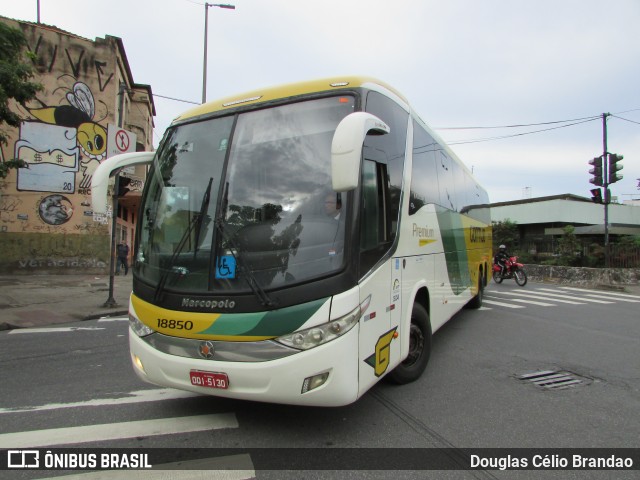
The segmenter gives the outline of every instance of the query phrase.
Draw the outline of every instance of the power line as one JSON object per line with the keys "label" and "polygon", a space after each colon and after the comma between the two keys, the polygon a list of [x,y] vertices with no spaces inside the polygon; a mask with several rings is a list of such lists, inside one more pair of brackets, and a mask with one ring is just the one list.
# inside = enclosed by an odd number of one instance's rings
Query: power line
{"label": "power line", "polygon": [[[537,126],[557,124],[561,123],[578,122],[601,118],[601,115],[594,115],[594,116],[563,120],[534,123],[491,126],[474,126],[452,127],[432,127],[436,130],[461,130],[484,129],[518,128],[523,127]],[[626,113],[640,111],[640,108],[636,108],[610,114],[613,116]]]}
{"label": "power line", "polygon": [[156,97],[167,99],[180,102],[192,104],[196,105],[200,105],[202,103],[188,100],[180,99],[172,97],[160,95],[153,92],[153,96]]}
{"label": "power line", "polygon": [[454,127],[434,127],[435,130],[460,130],[483,129],[517,128],[524,127],[547,125],[563,123],[575,122],[582,123],[582,121],[589,121],[601,118],[599,114],[598,116],[584,117],[575,119],[571,119],[559,121],[542,122],[538,123],[523,124],[519,124],[496,126],[476,126]]}
{"label": "power line", "polygon": [[[457,145],[473,143],[477,143],[510,138],[544,132],[557,129],[568,127],[601,119],[601,115],[598,116],[584,117],[571,120],[567,120],[524,124],[520,124],[497,126],[454,127],[446,127],[434,128],[437,130],[457,130],[488,129],[511,128],[533,126],[550,125],[563,123],[565,125],[554,127],[508,135],[490,137],[474,139],[446,142],[450,145]],[[616,114],[607,114],[612,117],[627,121],[631,123],[640,124],[640,122],[631,120],[621,117]],[[640,111],[640,108],[627,110],[619,113],[626,113]]]}
{"label": "power line", "polygon": [[564,125],[543,129],[527,132],[523,132],[515,134],[509,135],[500,136],[476,139],[447,142],[450,145],[458,145],[472,143],[477,143],[489,141],[509,138],[533,134],[573,126],[584,123],[595,121],[600,119],[600,117],[587,117],[587,119]]}
{"label": "power line", "polygon": [[635,121],[624,118],[614,114],[611,114],[612,117],[616,118],[632,123],[639,124],[640,126],[640,122]]}

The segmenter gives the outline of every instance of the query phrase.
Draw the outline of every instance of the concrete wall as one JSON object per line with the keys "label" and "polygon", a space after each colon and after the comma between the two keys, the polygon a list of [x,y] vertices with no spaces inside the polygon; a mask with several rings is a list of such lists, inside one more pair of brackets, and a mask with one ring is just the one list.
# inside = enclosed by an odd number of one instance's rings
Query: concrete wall
{"label": "concrete wall", "polygon": [[44,273],[53,274],[104,274],[108,269],[110,260],[109,253],[109,237],[102,234],[53,235],[44,233],[28,233],[18,234],[6,233],[2,235],[3,257],[16,260],[3,262],[3,274],[40,274]]}
{"label": "concrete wall", "polygon": [[592,286],[611,286],[640,285],[640,269],[605,269],[573,267],[550,266],[540,265],[530,265],[528,264],[524,266],[530,281],[563,284],[568,284],[587,287]]}

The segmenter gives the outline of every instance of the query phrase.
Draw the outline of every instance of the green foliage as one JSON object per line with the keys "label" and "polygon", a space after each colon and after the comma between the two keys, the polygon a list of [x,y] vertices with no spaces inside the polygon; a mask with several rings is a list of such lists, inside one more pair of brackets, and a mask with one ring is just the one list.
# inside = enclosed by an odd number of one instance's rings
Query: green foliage
{"label": "green foliage", "polygon": [[575,234],[575,227],[571,225],[568,225],[563,228],[564,235],[558,239],[558,247],[560,255],[560,260],[561,264],[572,266],[577,266],[581,261],[581,245]]}
{"label": "green foliage", "polygon": [[[22,105],[34,98],[37,92],[42,89],[42,85],[29,81],[33,76],[33,70],[29,60],[34,58],[33,53],[25,53],[22,48],[26,46],[25,37],[21,30],[11,27],[0,21],[0,127],[4,124],[17,128],[21,120],[20,116],[10,109],[9,101],[13,100]],[[0,164],[0,178],[6,178],[10,168],[20,168],[26,164],[21,160],[13,159]],[[0,128],[0,145],[7,143],[7,137]]]}
{"label": "green foliage", "polygon": [[625,235],[625,236],[620,237],[618,241],[616,243],[620,244],[618,245],[639,246],[640,248],[640,236]]}
{"label": "green foliage", "polygon": [[507,219],[503,221],[493,221],[492,224],[493,248],[494,252],[497,251],[500,244],[506,244],[508,252],[513,253],[517,251],[519,246],[519,233],[516,222]]}
{"label": "green foliage", "polygon": [[15,168],[28,168],[28,164],[24,160],[18,159],[11,159],[0,163],[0,179],[6,178],[10,169]]}

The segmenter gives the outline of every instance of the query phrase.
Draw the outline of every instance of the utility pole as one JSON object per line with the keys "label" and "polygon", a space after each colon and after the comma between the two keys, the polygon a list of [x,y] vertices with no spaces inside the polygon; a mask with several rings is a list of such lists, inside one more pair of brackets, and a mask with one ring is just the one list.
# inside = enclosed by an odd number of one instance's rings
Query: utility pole
{"label": "utility pole", "polygon": [[205,3],[205,15],[204,38],[203,70],[202,102],[204,104],[206,101],[206,97],[207,68],[208,30],[208,8],[211,7],[218,7],[218,8],[235,10],[235,5],[227,4],[215,4]]}
{"label": "utility pole", "polygon": [[607,118],[612,115],[609,113],[602,113],[603,139],[603,152],[601,156],[592,159],[588,163],[594,167],[588,172],[594,176],[588,181],[598,187],[603,187],[603,193],[599,188],[591,189],[592,200],[597,203],[604,203],[604,238],[605,260],[605,267],[610,269],[609,218],[609,205],[611,201],[611,193],[608,187],[612,184],[622,180],[623,176],[617,173],[624,167],[619,164],[624,157],[622,155],[608,152],[607,135]]}
{"label": "utility pole", "polygon": [[[109,287],[109,295],[107,301],[103,304],[103,308],[112,308],[120,306],[114,298],[114,291],[115,271],[117,259],[116,242],[118,206],[120,175],[120,169],[115,171],[112,201],[112,218],[110,246]],[[120,84],[118,96],[119,96],[118,115],[118,127],[121,128],[124,126],[124,96],[127,91],[126,85],[124,82]]]}
{"label": "utility pole", "polygon": [[603,133],[603,168],[604,204],[604,232],[605,264],[605,268],[610,268],[609,242],[608,221],[608,207],[610,200],[608,167],[607,150],[607,117],[611,114],[607,113],[602,113]]}

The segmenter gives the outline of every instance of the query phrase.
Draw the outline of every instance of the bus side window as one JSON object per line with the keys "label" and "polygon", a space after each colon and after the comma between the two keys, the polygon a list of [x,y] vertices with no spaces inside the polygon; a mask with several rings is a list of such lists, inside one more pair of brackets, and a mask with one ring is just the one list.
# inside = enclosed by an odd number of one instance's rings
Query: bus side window
{"label": "bus side window", "polygon": [[453,161],[449,157],[443,150],[440,150],[438,157],[438,180],[440,191],[440,205],[441,205],[448,209],[456,211],[457,209],[457,201],[454,183]]}
{"label": "bus side window", "polygon": [[424,129],[419,123],[414,120],[413,141],[413,164],[411,180],[410,194],[409,215],[413,215],[423,206],[429,204],[440,204],[440,199],[437,170],[436,157],[435,153],[439,146],[435,141]]}
{"label": "bus side window", "polygon": [[[391,224],[391,235],[395,237],[399,218],[407,133],[409,113],[393,101],[378,92],[369,92],[367,96],[366,111],[376,116],[389,125],[390,133],[386,135],[367,135],[364,142],[365,150],[365,158],[373,159],[385,165],[389,187],[388,212]],[[367,151],[373,152],[373,156],[367,156]]]}
{"label": "bus side window", "polygon": [[388,248],[392,239],[391,224],[391,219],[389,215],[389,206],[390,202],[389,185],[386,165],[365,159],[363,163],[362,176],[362,198],[360,246],[361,273],[366,273],[384,254]]}

